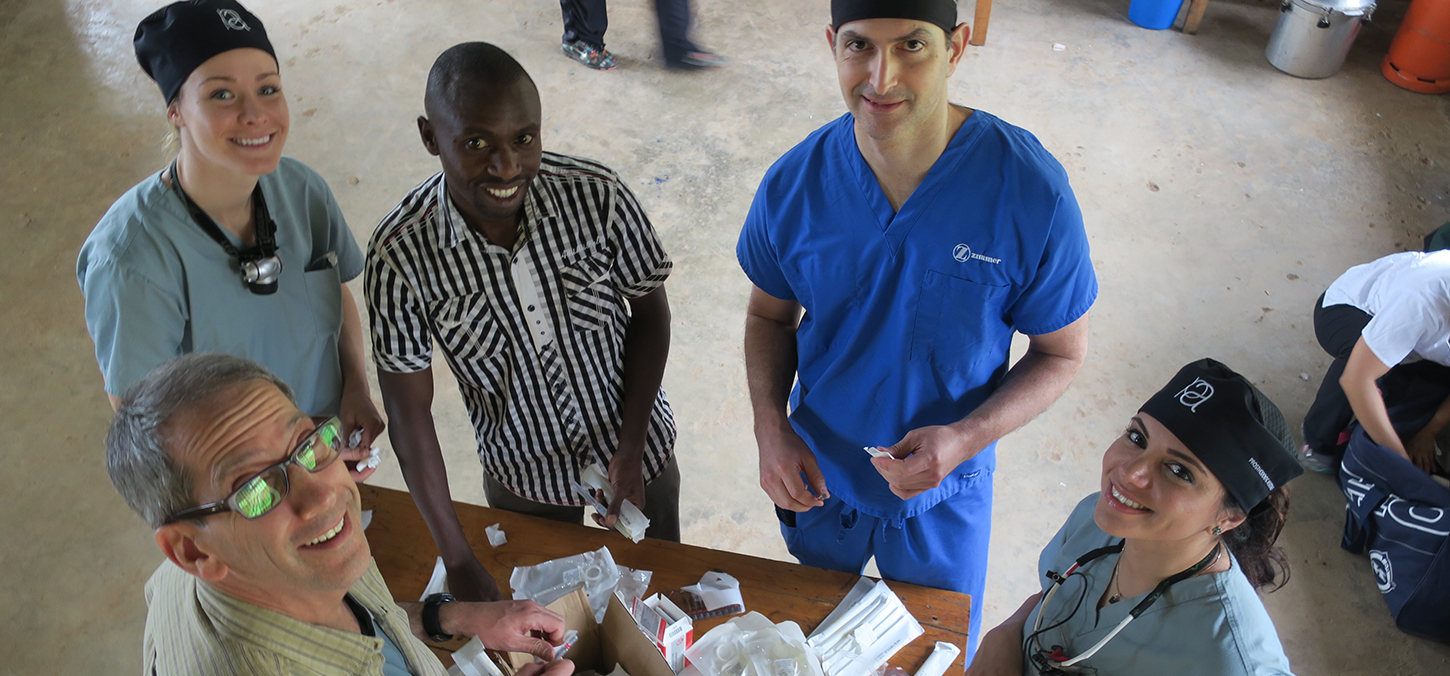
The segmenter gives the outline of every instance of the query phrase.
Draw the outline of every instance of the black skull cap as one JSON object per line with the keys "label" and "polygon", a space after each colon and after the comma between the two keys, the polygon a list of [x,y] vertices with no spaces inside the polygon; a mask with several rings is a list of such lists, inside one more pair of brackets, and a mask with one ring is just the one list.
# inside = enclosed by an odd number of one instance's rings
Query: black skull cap
{"label": "black skull cap", "polygon": [[159,86],[168,105],[176,98],[184,82],[195,69],[214,56],[233,49],[254,48],[264,51],[276,59],[276,55],[260,20],[235,0],[186,0],[167,5],[143,19],[137,27],[133,41],[138,61],[143,69]]}
{"label": "black skull cap", "polygon": [[1182,367],[1169,383],[1143,404],[1140,411],[1149,414],[1175,435],[1223,485],[1227,491],[1246,512],[1253,513],[1275,488],[1300,475],[1303,471],[1296,459],[1287,423],[1277,406],[1245,378],[1219,361],[1205,358]]}

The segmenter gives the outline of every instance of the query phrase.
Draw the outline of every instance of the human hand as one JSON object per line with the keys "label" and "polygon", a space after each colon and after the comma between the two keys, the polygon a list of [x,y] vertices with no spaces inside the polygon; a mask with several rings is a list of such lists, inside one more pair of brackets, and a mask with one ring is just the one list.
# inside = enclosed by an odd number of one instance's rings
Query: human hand
{"label": "human hand", "polygon": [[951,471],[981,450],[970,438],[951,426],[929,426],[912,430],[893,446],[883,448],[894,457],[872,457],[871,463],[887,481],[893,493],[905,501],[937,486]]}
{"label": "human hand", "polygon": [[1411,439],[1405,446],[1405,455],[1415,466],[1429,474],[1435,474],[1435,436],[1421,433]]}
{"label": "human hand", "polygon": [[451,594],[461,601],[490,602],[499,600],[503,598],[493,577],[474,556],[469,556],[467,560],[455,565],[445,565],[447,576],[447,585]]}
{"label": "human hand", "polygon": [[338,454],[338,459],[343,462],[355,483],[363,483],[377,470],[377,466],[366,467],[359,470],[359,463],[369,458],[371,454],[370,449],[364,446],[360,446],[356,448],[345,448]]}
{"label": "human hand", "polygon": [[822,506],[829,493],[813,452],[788,423],[774,431],[766,432],[757,431],[756,435],[759,448],[759,469],[761,486],[777,506],[796,512],[803,512],[815,507]]}
{"label": "human hand", "polygon": [[544,660],[554,660],[554,644],[563,642],[565,626],[563,617],[533,601],[516,600],[512,601],[444,603],[439,609],[439,624],[446,633],[478,637],[486,648],[497,651],[530,653]]}
{"label": "human hand", "polygon": [[608,469],[608,477],[612,488],[613,500],[606,499],[602,491],[595,490],[595,497],[608,507],[604,516],[596,514],[592,515],[595,522],[606,528],[614,528],[619,519],[624,500],[628,500],[641,510],[645,505],[645,484],[643,476],[642,453],[629,453],[620,448],[611,459]]}
{"label": "human hand", "polygon": [[1026,620],[1041,598],[1040,592],[1028,597],[1015,613],[1000,625],[987,633],[981,640],[972,662],[966,669],[965,676],[1019,676],[1023,671],[1022,635]]}
{"label": "human hand", "polygon": [[386,426],[373,401],[367,387],[344,387],[338,417],[342,423],[345,439],[350,442],[355,432],[361,431],[360,440],[354,447],[363,449],[364,453],[371,447],[374,441]]}

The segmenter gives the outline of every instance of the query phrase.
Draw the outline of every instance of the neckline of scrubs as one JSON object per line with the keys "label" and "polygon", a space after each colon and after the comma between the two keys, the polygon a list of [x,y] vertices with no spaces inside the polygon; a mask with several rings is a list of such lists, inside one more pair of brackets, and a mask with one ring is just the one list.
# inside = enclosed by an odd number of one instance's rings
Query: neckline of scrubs
{"label": "neckline of scrubs", "polygon": [[[1093,612],[1094,621],[1089,629],[1077,638],[1083,640],[1090,637],[1092,642],[1085,645],[1090,646],[1119,624],[1152,590],[1130,597],[1122,598],[1118,602],[1105,605],[1101,608],[1095,607],[1110,583],[1113,569],[1121,555],[1116,555],[1111,558],[1105,557],[1088,565],[1092,567],[1107,566],[1096,571],[1092,580],[1092,585],[1083,601],[1083,611]],[[1144,617],[1170,607],[1188,598],[1195,598],[1202,595],[1211,587],[1217,586],[1217,576],[1227,574],[1240,574],[1237,561],[1231,552],[1226,552],[1230,558],[1230,569],[1214,573],[1196,575],[1171,586],[1160,599],[1151,606],[1136,621],[1142,621]]]}
{"label": "neckline of scrubs", "polygon": [[966,155],[965,149],[979,136],[985,113],[973,108],[921,182],[903,204],[899,212],[893,209],[874,173],[857,144],[854,133],[854,118],[849,112],[850,123],[841,138],[844,156],[851,158],[851,166],[860,189],[857,193],[864,202],[865,208],[874,215],[883,236],[890,240],[892,256],[896,254],[906,236],[923,214],[929,212],[931,204],[949,178],[955,174],[956,167]]}

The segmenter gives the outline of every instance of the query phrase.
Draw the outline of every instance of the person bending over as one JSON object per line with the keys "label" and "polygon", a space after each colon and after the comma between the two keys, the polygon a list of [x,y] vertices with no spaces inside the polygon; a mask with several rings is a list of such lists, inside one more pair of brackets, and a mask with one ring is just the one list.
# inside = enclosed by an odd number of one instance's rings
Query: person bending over
{"label": "person bending over", "polygon": [[349,436],[360,431],[358,448],[349,450],[348,460],[360,460],[384,425],[369,392],[359,314],[346,282],[362,272],[362,255],[329,188],[318,174],[295,159],[282,156],[290,120],[277,58],[261,21],[233,0],[194,0],[169,4],[140,21],[133,39],[137,58],[162,91],[180,149],[170,166],[140,182],[114,203],[84,243],[76,266],[88,327],[113,408],[121,395],[161,362],[189,352],[222,352],[253,359],[293,386],[301,408],[314,417],[340,416]]}
{"label": "person bending over", "polygon": [[[447,640],[450,634],[476,635],[491,649],[534,653],[550,660],[564,630],[562,617],[530,601],[470,603],[435,595],[423,603],[394,603],[372,557],[360,520],[361,501],[356,482],[339,461],[343,430],[336,416],[318,424],[297,406],[289,386],[254,362],[222,354],[192,354],[161,364],[124,395],[106,438],[106,462],[111,481],[128,505],[154,529],[155,541],[166,558],[145,586],[148,611],[144,642],[144,673],[150,676],[302,676],[442,676],[447,671],[420,639]],[[523,676],[565,676],[573,671],[568,659],[526,667]]]}
{"label": "person bending over", "polygon": [[390,435],[406,482],[444,558],[451,591],[468,600],[498,599],[497,584],[475,557],[456,519],[433,417],[433,346],[440,348],[453,372],[473,424],[489,506],[581,524],[585,503],[570,487],[596,461],[606,466],[615,499],[602,523],[612,527],[624,499],[632,501],[651,519],[648,536],[679,541],[679,472],[673,454],[676,432],[671,409],[660,386],[668,352],[670,309],[663,284],[673,267],[636,198],[611,170],[594,161],[542,151],[540,98],[532,80],[514,58],[492,44],[474,42],[454,46],[438,57],[428,77],[424,116],[417,121],[424,148],[441,160],[443,170],[413,189],[376,229],[369,246],[365,281],[380,388],[392,426]]}
{"label": "person bending over", "polygon": [[1030,597],[1013,616],[987,634],[966,676],[1009,676],[1087,672],[1120,676],[1217,676],[1290,674],[1290,668],[1275,629],[1255,589],[1276,589],[1288,580],[1288,561],[1275,544],[1287,516],[1289,498],[1284,484],[1304,471],[1295,462],[1292,439],[1281,412],[1247,380],[1218,361],[1205,359],[1186,365],[1140,409],[1102,458],[1101,492],[1084,498],[1044,549],[1038,562],[1044,591]]}
{"label": "person bending over", "polygon": [[[1402,440],[1395,430],[1377,381],[1400,364],[1424,361],[1450,368],[1450,267],[1450,251],[1402,252],[1351,268],[1332,283],[1314,307],[1314,325],[1317,341],[1333,359],[1303,423],[1305,443],[1300,462],[1313,471],[1336,472],[1342,451],[1339,437],[1356,418],[1374,442],[1391,450],[1428,472],[1435,472],[1435,437],[1450,421],[1450,399],[1443,404],[1427,425],[1409,440]],[[1450,378],[1450,370],[1442,370],[1443,378]]]}
{"label": "person bending over", "polygon": [[[741,230],[736,256],[753,285],[747,311],[744,347],[759,455],[760,484],[774,503],[789,552],[807,565],[859,573],[872,556],[885,578],[968,593],[973,597],[967,654],[976,646],[985,584],[997,440],[1041,413],[1063,392],[1084,362],[1089,334],[1086,315],[1098,292],[1082,218],[1063,168],[1032,135],[993,116],[948,102],[948,80],[966,48],[969,29],[957,23],[953,0],[835,0],[826,36],[849,113],[824,126],[783,156],[765,175]],[[1026,355],[1009,369],[1008,348],[1018,330],[1028,337]],[[863,447],[884,448],[890,457],[871,457]]]}

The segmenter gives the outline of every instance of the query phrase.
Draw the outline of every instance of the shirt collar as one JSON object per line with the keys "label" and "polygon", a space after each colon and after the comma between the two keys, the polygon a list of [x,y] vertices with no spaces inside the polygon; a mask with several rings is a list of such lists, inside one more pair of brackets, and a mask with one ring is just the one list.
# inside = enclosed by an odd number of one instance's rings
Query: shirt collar
{"label": "shirt collar", "polygon": [[[476,237],[482,243],[487,242],[484,238],[472,232],[452,201],[448,191],[446,177],[440,172],[438,176],[438,183],[434,197],[435,206],[434,213],[438,246],[443,249],[453,248],[465,237]],[[541,182],[543,171],[530,184],[524,200],[524,217],[520,224],[519,235],[515,242],[514,251],[520,249],[536,230],[535,224],[540,219],[553,216],[549,200],[542,199]]]}
{"label": "shirt collar", "polygon": [[[319,626],[231,597],[216,590],[206,583],[197,581],[197,597],[204,612],[213,623],[218,633],[266,651],[278,654],[318,674],[345,674],[370,673],[382,664],[382,639]],[[367,608],[366,599],[356,599]]]}

